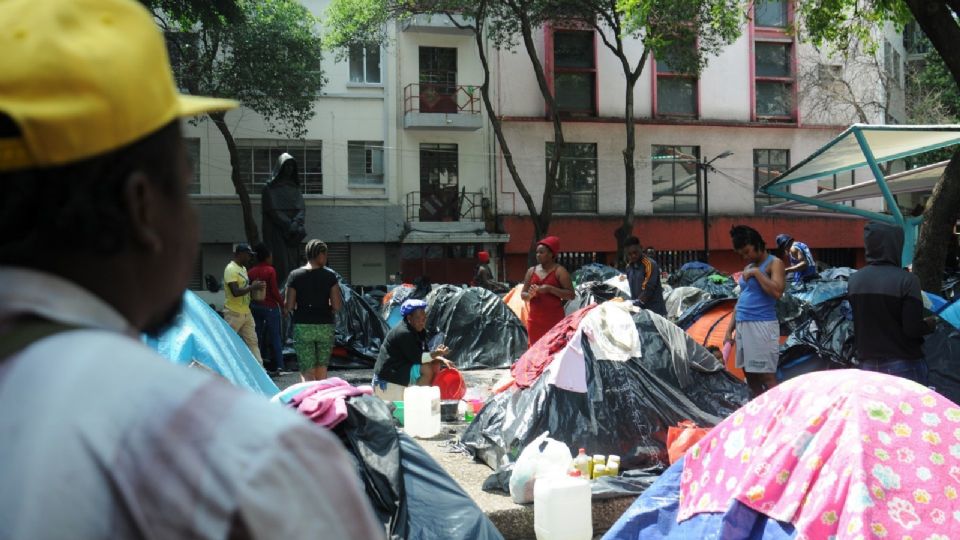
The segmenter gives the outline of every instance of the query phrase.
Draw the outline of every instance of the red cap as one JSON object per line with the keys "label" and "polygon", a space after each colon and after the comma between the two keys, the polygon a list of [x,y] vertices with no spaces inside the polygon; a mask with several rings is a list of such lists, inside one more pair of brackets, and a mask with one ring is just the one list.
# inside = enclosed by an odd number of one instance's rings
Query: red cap
{"label": "red cap", "polygon": [[546,247],[551,251],[554,256],[558,255],[560,250],[560,241],[558,237],[554,236],[549,236],[542,239],[538,242],[538,245],[542,245]]}
{"label": "red cap", "polygon": [[486,251],[479,251],[477,254],[478,260],[482,263],[488,263],[490,259],[490,254]]}

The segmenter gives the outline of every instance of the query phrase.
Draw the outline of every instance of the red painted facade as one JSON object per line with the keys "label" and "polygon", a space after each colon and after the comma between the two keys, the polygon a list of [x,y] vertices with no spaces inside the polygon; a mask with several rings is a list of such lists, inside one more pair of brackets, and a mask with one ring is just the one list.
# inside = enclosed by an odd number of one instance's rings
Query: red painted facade
{"label": "red painted facade", "polygon": [[[808,244],[812,249],[839,248],[856,250],[856,266],[863,266],[863,224],[863,220],[817,217],[759,216],[715,216],[710,219],[710,263],[721,271],[732,272],[742,269],[742,260],[732,249],[728,232],[734,224],[744,224],[756,228],[771,247],[777,234],[787,233]],[[581,217],[562,217],[553,218],[548,234],[560,237],[562,252],[593,252],[606,253],[608,261],[613,261],[616,251],[616,243],[613,233],[620,223],[621,218],[613,216]],[[653,246],[659,251],[703,250],[702,218],[695,216],[641,216],[636,218],[633,232],[645,246]],[[528,217],[521,216],[503,216],[504,231],[510,235],[510,240],[504,247],[505,279],[519,281],[524,277],[527,266],[527,254],[533,239],[533,227]]]}

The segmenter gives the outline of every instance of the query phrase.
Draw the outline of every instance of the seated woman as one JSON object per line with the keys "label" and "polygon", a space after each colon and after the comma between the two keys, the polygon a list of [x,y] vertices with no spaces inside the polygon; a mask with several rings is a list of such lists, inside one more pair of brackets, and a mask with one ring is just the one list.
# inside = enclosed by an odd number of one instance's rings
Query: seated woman
{"label": "seated woman", "polygon": [[446,346],[440,345],[433,351],[429,351],[425,329],[427,317],[425,312],[427,304],[424,300],[411,299],[403,302],[400,309],[404,320],[389,332],[382,345],[374,369],[373,387],[375,395],[386,401],[402,401],[405,387],[414,385],[430,386],[442,363],[452,368],[451,362],[442,356],[450,352]]}

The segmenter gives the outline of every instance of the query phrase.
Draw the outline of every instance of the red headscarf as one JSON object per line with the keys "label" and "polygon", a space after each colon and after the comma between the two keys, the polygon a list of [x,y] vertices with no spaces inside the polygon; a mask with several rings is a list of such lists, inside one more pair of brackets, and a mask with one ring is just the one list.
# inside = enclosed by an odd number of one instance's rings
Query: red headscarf
{"label": "red headscarf", "polygon": [[546,247],[551,251],[554,256],[558,256],[560,249],[560,241],[558,237],[554,236],[549,236],[542,239],[538,242],[538,245],[542,245]]}
{"label": "red headscarf", "polygon": [[489,262],[490,258],[489,252],[485,251],[479,251],[477,254],[478,259],[481,264],[485,264]]}

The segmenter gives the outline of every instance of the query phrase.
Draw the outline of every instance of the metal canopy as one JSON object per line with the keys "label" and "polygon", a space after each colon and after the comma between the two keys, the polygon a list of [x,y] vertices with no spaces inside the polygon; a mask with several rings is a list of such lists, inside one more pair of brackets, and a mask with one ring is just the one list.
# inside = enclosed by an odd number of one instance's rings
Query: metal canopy
{"label": "metal canopy", "polygon": [[[810,156],[760,188],[763,193],[801,203],[801,207],[787,211],[809,213],[813,207],[827,210],[831,213],[855,216],[899,225],[904,229],[905,239],[902,260],[904,266],[911,264],[918,227],[923,217],[904,217],[894,199],[889,181],[895,178],[886,179],[878,164],[960,143],[960,125],[918,126],[882,126],[854,124]],[[874,175],[874,180],[830,192],[832,196],[803,196],[787,192],[787,185],[814,180],[868,166]],[[861,193],[874,193],[860,198],[882,195],[891,214],[880,213],[842,204],[838,201],[851,200],[852,187]],[[934,175],[933,168],[919,175]],[[850,191],[837,195],[844,190]]]}

